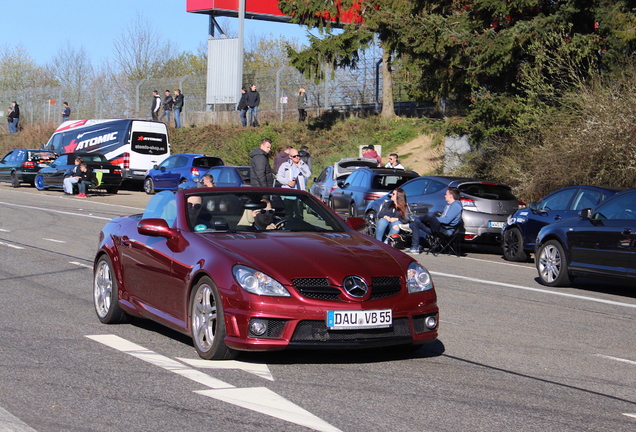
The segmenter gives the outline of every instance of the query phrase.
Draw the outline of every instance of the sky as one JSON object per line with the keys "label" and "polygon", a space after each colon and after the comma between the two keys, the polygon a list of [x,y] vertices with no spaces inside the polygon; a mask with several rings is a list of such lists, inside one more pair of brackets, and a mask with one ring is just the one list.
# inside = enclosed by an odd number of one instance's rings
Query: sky
{"label": "sky", "polygon": [[[19,0],[11,2],[10,13],[5,13],[4,30],[0,36],[0,53],[6,48],[10,49],[21,46],[38,66],[43,66],[49,63],[59,50],[65,48],[68,44],[75,49],[84,48],[94,66],[113,58],[113,41],[133,23],[139,14],[153,26],[165,40],[173,42],[177,47],[179,52],[186,51],[196,53],[201,44],[207,41],[209,25],[209,19],[207,15],[186,12],[186,0]],[[307,41],[305,28],[294,24],[269,22],[257,20],[245,20],[245,38],[265,36],[271,34],[276,38],[281,35],[285,36],[288,40],[296,38],[303,45]],[[238,18],[220,18],[221,22],[226,21],[237,34]]]}

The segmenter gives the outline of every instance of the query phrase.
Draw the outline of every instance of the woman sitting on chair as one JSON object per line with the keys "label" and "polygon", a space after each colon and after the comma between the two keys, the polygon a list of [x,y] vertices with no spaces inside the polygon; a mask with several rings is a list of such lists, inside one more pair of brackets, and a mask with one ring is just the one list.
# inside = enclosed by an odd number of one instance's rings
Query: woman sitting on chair
{"label": "woman sitting on chair", "polygon": [[377,240],[388,242],[386,238],[385,234],[394,234],[399,232],[397,225],[409,222],[408,215],[408,208],[405,194],[402,188],[395,188],[389,196],[391,201],[387,201],[383,204],[378,216],[375,235]]}

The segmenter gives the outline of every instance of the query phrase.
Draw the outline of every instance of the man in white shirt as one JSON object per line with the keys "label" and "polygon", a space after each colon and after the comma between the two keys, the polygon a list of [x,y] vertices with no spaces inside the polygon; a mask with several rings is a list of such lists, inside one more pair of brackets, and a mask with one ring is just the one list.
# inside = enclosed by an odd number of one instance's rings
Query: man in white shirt
{"label": "man in white shirt", "polygon": [[385,166],[385,168],[400,169],[404,170],[404,168],[401,164],[398,159],[398,155],[392,152],[389,156],[389,161]]}

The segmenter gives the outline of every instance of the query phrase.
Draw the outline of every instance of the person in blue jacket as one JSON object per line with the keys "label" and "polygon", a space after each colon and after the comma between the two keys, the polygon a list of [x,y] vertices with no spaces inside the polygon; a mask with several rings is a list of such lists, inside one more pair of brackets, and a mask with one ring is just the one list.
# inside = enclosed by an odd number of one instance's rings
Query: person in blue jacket
{"label": "person in blue jacket", "polygon": [[455,230],[461,220],[462,214],[462,206],[459,200],[459,192],[457,188],[449,187],[445,195],[445,199],[447,204],[441,214],[428,213],[409,223],[409,227],[412,231],[412,246],[406,253],[421,254],[420,237],[425,238],[434,232],[440,232],[447,235],[451,235]]}

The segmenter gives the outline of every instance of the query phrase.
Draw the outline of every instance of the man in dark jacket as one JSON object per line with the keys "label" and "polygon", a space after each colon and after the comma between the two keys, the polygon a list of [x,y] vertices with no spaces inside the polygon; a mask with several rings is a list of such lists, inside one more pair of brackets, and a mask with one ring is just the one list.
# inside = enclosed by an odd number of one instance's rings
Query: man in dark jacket
{"label": "man in dark jacket", "polygon": [[242,126],[245,127],[247,126],[247,120],[246,116],[248,108],[246,103],[247,93],[245,87],[241,87],[241,97],[239,101],[237,106],[237,110],[239,110],[240,118]]}
{"label": "man in dark jacket", "polygon": [[258,147],[251,151],[249,155],[251,159],[250,166],[250,185],[256,187],[269,187],[273,186],[273,172],[269,163],[268,156],[271,149],[271,140],[267,138],[263,139]]}
{"label": "man in dark jacket", "polygon": [[302,146],[298,154],[299,154],[300,158],[309,166],[310,170],[312,169],[312,159],[307,146]]}
{"label": "man in dark jacket", "polygon": [[170,122],[170,117],[173,105],[173,99],[170,90],[165,90],[165,97],[164,97],[162,102],[163,106],[163,112],[161,116],[159,119],[161,122],[164,117],[167,119],[166,121],[169,126]]}
{"label": "man in dark jacket", "polygon": [[260,97],[259,93],[256,89],[256,85],[252,84],[250,87],[250,91],[247,93],[246,100],[246,104],[248,108],[249,118],[249,125],[255,127],[259,126],[257,117],[258,107],[260,103]]}
{"label": "man in dark jacket", "polygon": [[173,100],[173,108],[175,119],[175,128],[181,128],[181,113],[183,109],[184,105],[184,96],[180,89],[175,89],[175,96]]}

